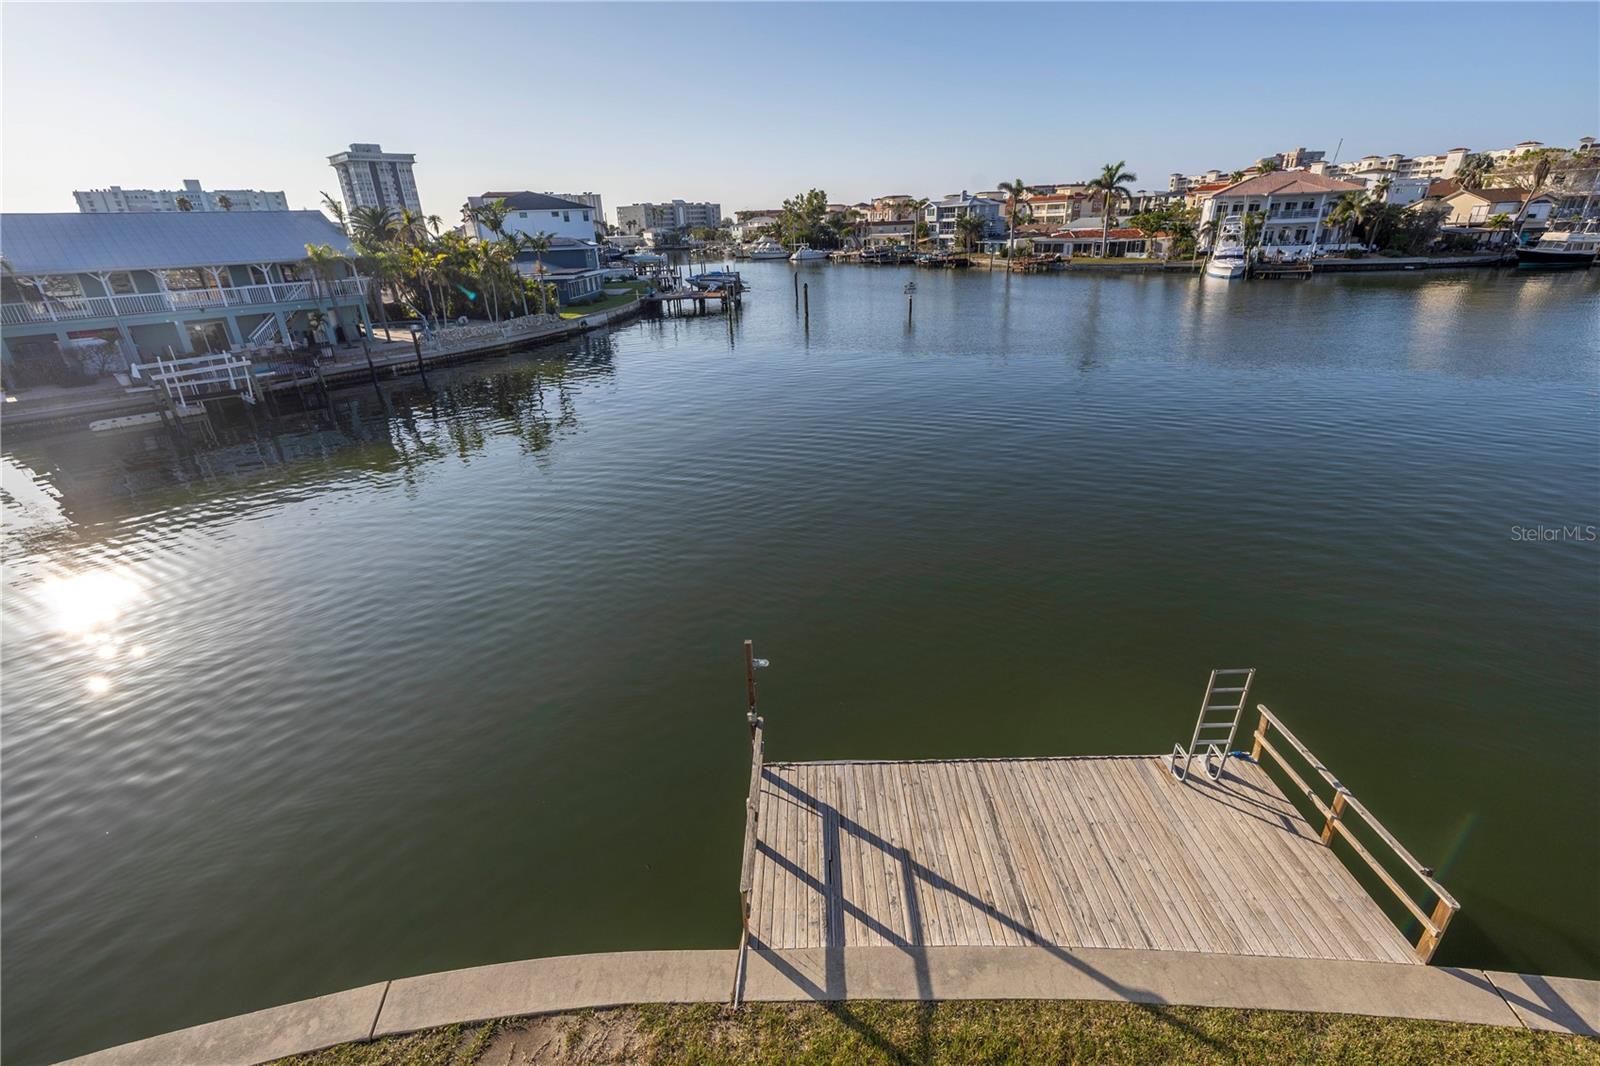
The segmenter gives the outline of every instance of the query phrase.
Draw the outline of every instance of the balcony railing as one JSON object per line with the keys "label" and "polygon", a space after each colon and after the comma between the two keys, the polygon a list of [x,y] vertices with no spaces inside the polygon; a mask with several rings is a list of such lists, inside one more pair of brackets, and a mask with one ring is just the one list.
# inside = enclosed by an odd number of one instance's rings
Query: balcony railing
{"label": "balcony railing", "polygon": [[228,308],[247,308],[311,302],[330,297],[360,297],[366,293],[367,278],[347,278],[320,285],[309,281],[105,296],[46,297],[40,300],[0,305],[0,323],[12,325],[111,317],[132,317]]}

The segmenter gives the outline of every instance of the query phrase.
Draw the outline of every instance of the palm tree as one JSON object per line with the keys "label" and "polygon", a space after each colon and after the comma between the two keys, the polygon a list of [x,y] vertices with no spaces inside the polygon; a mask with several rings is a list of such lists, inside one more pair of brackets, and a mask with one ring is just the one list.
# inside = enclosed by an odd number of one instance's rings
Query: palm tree
{"label": "palm tree", "polygon": [[1512,222],[1512,217],[1503,212],[1499,212],[1491,216],[1485,220],[1484,226],[1492,231],[1508,230]]}
{"label": "palm tree", "polygon": [[1220,232],[1220,218],[1214,216],[1199,227],[1197,234],[1202,244],[1208,249],[1214,247]]}
{"label": "palm tree", "polygon": [[393,243],[398,236],[400,228],[399,216],[390,208],[373,206],[357,208],[348,220],[352,238],[358,244],[370,249],[376,249]]}
{"label": "palm tree", "polygon": [[233,206],[233,202],[231,198],[224,193],[216,198],[217,205],[225,212],[230,212]]}
{"label": "palm tree", "polygon": [[541,314],[548,314],[548,292],[543,279],[546,271],[542,256],[549,251],[552,245],[552,237],[549,233],[540,232],[535,234],[518,234],[515,238],[518,251],[531,252],[535,257],[535,272],[537,280]]}
{"label": "palm tree", "polygon": [[916,251],[918,244],[917,229],[922,215],[929,203],[928,198],[915,198],[905,201],[904,208],[908,211],[911,223],[910,234],[910,245],[912,252]]}
{"label": "palm tree", "polygon": [[1366,239],[1375,252],[1378,248],[1378,239],[1382,223],[1387,220],[1388,205],[1375,198],[1365,197],[1357,210],[1360,219],[1367,231]]}
{"label": "palm tree", "polygon": [[1087,183],[1088,188],[1101,192],[1105,199],[1101,256],[1109,258],[1109,231],[1117,200],[1125,198],[1131,199],[1130,183],[1138,181],[1137,175],[1125,170],[1125,160],[1114,164],[1106,164],[1099,176]]}
{"label": "palm tree", "polygon": [[181,212],[187,213],[193,211],[193,202],[186,196],[178,196],[175,201],[177,209]]}
{"label": "palm tree", "polygon": [[1460,188],[1478,189],[1483,187],[1495,165],[1494,158],[1484,153],[1472,153],[1465,157],[1455,173],[1453,179]]}
{"label": "palm tree", "polygon": [[325,191],[321,193],[324,211],[331,216],[348,238],[349,234],[349,227],[345,209],[342,203]]}
{"label": "palm tree", "polygon": [[1376,199],[1387,202],[1387,198],[1393,184],[1393,177],[1390,175],[1385,175],[1373,184],[1371,191]]}
{"label": "palm tree", "polygon": [[1257,162],[1256,168],[1260,174],[1265,174],[1275,172],[1281,170],[1281,165],[1276,159],[1270,158],[1263,158]]}
{"label": "palm tree", "polygon": [[1343,243],[1349,229],[1360,219],[1362,206],[1366,198],[1366,194],[1362,192],[1347,192],[1337,200],[1324,221],[1340,235],[1339,243]]}
{"label": "palm tree", "polygon": [[984,219],[979,215],[970,211],[957,218],[955,225],[956,234],[965,250],[971,251],[976,241],[981,240],[986,228]]}
{"label": "palm tree", "polygon": [[346,258],[329,244],[306,244],[306,254],[302,262],[311,274],[319,297],[326,294],[328,298],[329,312],[336,331],[343,327],[333,296],[333,282],[337,278],[339,266],[346,262]]}
{"label": "palm tree", "polygon": [[1553,162],[1549,154],[1541,153],[1535,160],[1527,173],[1519,177],[1517,184],[1525,193],[1523,202],[1513,221],[1513,228],[1518,234],[1535,198],[1547,187],[1553,168]]}
{"label": "palm tree", "polygon": [[1022,179],[1018,178],[1010,182],[1002,181],[998,188],[1008,194],[1008,209],[1009,220],[1008,235],[1008,259],[1014,258],[1015,248],[1015,234],[1019,210],[1023,207],[1022,200],[1026,187]]}
{"label": "palm tree", "polygon": [[1230,184],[1235,184],[1242,180],[1244,176],[1244,170],[1234,170],[1228,175]]}

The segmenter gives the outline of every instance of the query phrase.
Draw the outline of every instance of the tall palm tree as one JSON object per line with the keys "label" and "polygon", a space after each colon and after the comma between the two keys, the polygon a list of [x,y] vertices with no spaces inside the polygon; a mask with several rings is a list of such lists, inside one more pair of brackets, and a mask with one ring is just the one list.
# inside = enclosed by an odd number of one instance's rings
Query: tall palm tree
{"label": "tall palm tree", "polygon": [[1499,212],[1486,219],[1484,223],[1485,228],[1494,231],[1500,231],[1509,230],[1512,222],[1512,217],[1503,212]]}
{"label": "tall palm tree", "polygon": [[1523,202],[1513,221],[1513,233],[1518,235],[1535,198],[1548,186],[1553,168],[1553,162],[1550,154],[1542,153],[1533,162],[1531,168],[1517,179],[1517,185],[1525,193]]}
{"label": "tall palm tree", "polygon": [[301,261],[312,277],[318,298],[327,297],[329,315],[336,331],[343,327],[333,294],[333,282],[338,276],[340,266],[346,261],[344,256],[328,244],[306,244],[306,256]]}
{"label": "tall palm tree", "polygon": [[232,198],[223,193],[216,198],[217,205],[225,212],[231,212],[233,205]]}
{"label": "tall palm tree", "polygon": [[1109,258],[1109,234],[1110,224],[1115,214],[1116,202],[1120,199],[1131,199],[1130,183],[1138,181],[1137,175],[1125,169],[1125,160],[1114,164],[1105,164],[1100,175],[1086,184],[1088,188],[1102,193],[1105,199],[1101,255]]}
{"label": "tall palm tree", "polygon": [[1373,196],[1377,199],[1386,202],[1393,183],[1393,177],[1390,175],[1385,175],[1372,185]]}
{"label": "tall palm tree", "polygon": [[1235,184],[1244,178],[1244,170],[1233,170],[1228,176],[1230,184]]}
{"label": "tall palm tree", "polygon": [[193,203],[188,196],[180,196],[175,199],[175,204],[178,210],[185,213],[192,212],[194,208]]}
{"label": "tall palm tree", "polygon": [[1382,224],[1387,221],[1388,205],[1375,197],[1364,197],[1358,209],[1358,215],[1367,232],[1366,237],[1367,243],[1376,251],[1378,247],[1378,241]]}
{"label": "tall palm tree", "polygon": [[1220,232],[1220,218],[1214,217],[1203,223],[1198,229],[1197,235],[1204,246],[1208,249],[1212,248],[1216,242]]}
{"label": "tall palm tree", "polygon": [[396,240],[400,229],[400,217],[389,207],[372,206],[357,208],[348,219],[351,236],[356,243],[369,249],[376,249],[390,244]]}
{"label": "tall palm tree", "polygon": [[975,213],[969,212],[957,218],[955,225],[956,234],[965,250],[971,251],[976,241],[981,239],[986,228],[984,219]]}
{"label": "tall palm tree", "polygon": [[552,244],[552,238],[550,234],[543,232],[533,234],[524,234],[520,241],[522,248],[535,256],[535,273],[537,279],[541,314],[548,314],[548,292],[544,278],[546,271],[542,256],[550,251]]}
{"label": "tall palm tree", "polygon": [[1015,234],[1019,211],[1022,207],[1023,196],[1026,191],[1026,186],[1020,177],[1012,181],[999,183],[999,189],[1008,194],[1008,259],[1014,258],[1015,246]]}
{"label": "tall palm tree", "polygon": [[349,237],[349,221],[343,204],[325,191],[321,193],[324,211],[338,224],[347,237]]}
{"label": "tall palm tree", "polygon": [[1263,158],[1257,162],[1256,168],[1260,174],[1265,174],[1275,172],[1282,169],[1281,165],[1278,160],[1271,158]]}
{"label": "tall palm tree", "polygon": [[1328,242],[1344,244],[1350,229],[1359,219],[1361,205],[1367,196],[1364,192],[1347,192],[1338,199],[1323,220],[1326,225],[1338,235],[1338,240]]}
{"label": "tall palm tree", "polygon": [[905,202],[904,207],[908,212],[910,217],[910,246],[913,253],[917,250],[918,245],[917,228],[922,219],[923,213],[929,205],[929,200],[925,198],[913,198]]}

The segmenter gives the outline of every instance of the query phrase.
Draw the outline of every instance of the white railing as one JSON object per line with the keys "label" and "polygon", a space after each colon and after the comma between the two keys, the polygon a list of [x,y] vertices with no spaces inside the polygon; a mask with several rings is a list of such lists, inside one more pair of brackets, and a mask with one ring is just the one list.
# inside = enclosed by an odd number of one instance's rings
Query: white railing
{"label": "white railing", "polygon": [[297,282],[117,295],[106,297],[49,297],[37,302],[8,303],[0,306],[0,324],[13,325],[91,318],[135,316],[232,307],[253,307],[312,302],[335,297],[363,297],[368,283],[367,278],[346,278],[327,283]]}
{"label": "white railing", "polygon": [[181,405],[221,395],[236,394],[253,403],[259,397],[253,367],[249,359],[232,353],[214,353],[205,355],[170,359],[159,359],[153,363],[132,364],[131,377],[140,380],[147,380],[161,389],[173,403]]}

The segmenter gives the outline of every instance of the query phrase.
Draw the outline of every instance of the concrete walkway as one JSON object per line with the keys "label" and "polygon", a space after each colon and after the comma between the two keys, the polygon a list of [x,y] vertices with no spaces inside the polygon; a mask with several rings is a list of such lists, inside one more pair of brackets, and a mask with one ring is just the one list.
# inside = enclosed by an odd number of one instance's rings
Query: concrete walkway
{"label": "concrete walkway", "polygon": [[[1235,956],[1168,951],[1039,947],[854,947],[750,952],[744,991],[746,1001],[864,1000],[1071,999],[1358,1014],[1508,1026],[1590,1036],[1600,1035],[1600,982],[1404,964]],[[639,1003],[725,1002],[731,993],[736,951],[631,952],[536,959],[393,980],[186,1029],[70,1060],[77,1066],[243,1066],[350,1041],[457,1023]]]}

